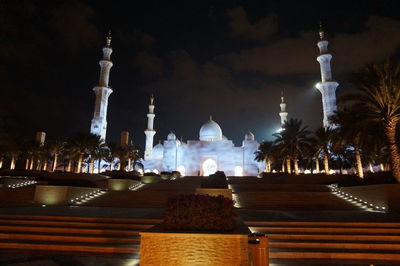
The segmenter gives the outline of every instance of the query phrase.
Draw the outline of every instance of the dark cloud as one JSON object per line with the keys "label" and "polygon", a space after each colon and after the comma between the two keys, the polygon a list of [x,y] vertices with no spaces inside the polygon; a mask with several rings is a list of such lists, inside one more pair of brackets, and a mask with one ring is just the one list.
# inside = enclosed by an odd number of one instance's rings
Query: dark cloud
{"label": "dark cloud", "polygon": [[[198,128],[207,120],[209,115],[213,115],[214,119],[221,124],[223,130],[228,138],[233,138],[237,144],[248,130],[255,132],[259,139],[266,139],[270,137],[274,130],[278,129],[280,120],[278,115],[279,109],[280,93],[282,89],[293,95],[301,93],[301,89],[286,82],[269,82],[262,80],[255,82],[250,82],[243,86],[236,81],[231,69],[211,61],[200,63],[193,58],[187,51],[181,50],[169,52],[165,57],[165,62],[171,66],[171,71],[158,81],[149,82],[145,85],[150,95],[156,87],[156,117],[155,126],[159,131],[157,138],[163,139],[168,132],[172,130],[179,135],[185,132],[185,138],[192,139],[197,139]],[[276,103],[266,105],[263,99]],[[260,119],[265,123],[255,126]],[[302,114],[300,107],[297,114]],[[239,123],[241,125],[240,129],[236,127]],[[289,109],[294,110],[293,104]],[[187,125],[195,126],[187,128]],[[239,132],[239,138],[235,134]]]}
{"label": "dark cloud", "polygon": [[[233,53],[228,57],[233,68],[238,71],[252,71],[264,73],[270,75],[284,75],[308,73],[315,73],[318,68],[318,63],[314,60],[318,54],[318,48],[316,47],[317,35],[315,31],[303,31],[298,34],[298,36],[279,39],[272,43]],[[380,61],[395,53],[400,43],[400,21],[393,19],[383,17],[371,16],[365,23],[365,27],[363,31],[351,34],[347,33],[339,33],[329,37],[328,31],[328,38],[333,56],[334,72],[353,71],[366,64],[372,62]]]}
{"label": "dark cloud", "polygon": [[75,52],[83,48],[89,47],[97,42],[99,38],[99,33],[96,27],[92,24],[90,20],[94,12],[89,6],[78,2],[66,2],[65,4],[55,7],[52,12],[53,16],[51,24],[56,30],[58,36],[69,52]]}
{"label": "dark cloud", "polygon": [[252,24],[248,20],[245,10],[241,7],[237,7],[227,11],[228,16],[230,20],[231,33],[233,37],[239,37],[248,39],[259,40],[265,40],[269,36],[278,31],[278,27],[277,18],[275,14],[270,14],[267,16]]}
{"label": "dark cloud", "polygon": [[88,132],[92,116],[95,96],[92,90],[98,79],[103,37],[110,25],[113,32],[113,65],[109,84],[115,89],[109,100],[107,139],[118,140],[121,130],[129,130],[136,143],[143,144],[148,98],[154,91],[156,98],[156,139],[164,139],[171,129],[186,139],[197,139],[200,126],[211,114],[221,126],[226,136],[239,144],[247,130],[253,131],[259,141],[271,137],[271,133],[279,127],[279,103],[281,89],[285,92],[290,117],[302,118],[305,124],[315,127],[322,124],[321,94],[312,86],[319,80],[317,37],[317,15],[325,17],[331,26],[327,30],[330,49],[333,55],[333,74],[340,84],[338,92],[345,86],[345,75],[366,63],[379,61],[398,52],[400,34],[399,15],[391,5],[368,2],[361,5],[347,1],[345,6],[333,3],[328,10],[325,6],[283,1],[243,2],[243,7],[232,8],[232,1],[216,1],[211,8],[208,1],[157,2],[157,6],[148,1],[115,4],[103,1],[10,1],[1,1],[0,16],[0,70],[1,88],[0,107],[15,119],[19,131],[31,136],[35,130],[44,130],[55,135],[66,135],[74,131]]}
{"label": "dark cloud", "polygon": [[147,52],[142,51],[136,55],[134,62],[136,66],[140,68],[145,74],[157,75],[161,75],[163,71],[163,60],[160,58],[156,56],[152,55]]}
{"label": "dark cloud", "polygon": [[141,42],[145,47],[149,47],[153,44],[155,40],[153,36],[147,33],[144,33],[141,38]]}

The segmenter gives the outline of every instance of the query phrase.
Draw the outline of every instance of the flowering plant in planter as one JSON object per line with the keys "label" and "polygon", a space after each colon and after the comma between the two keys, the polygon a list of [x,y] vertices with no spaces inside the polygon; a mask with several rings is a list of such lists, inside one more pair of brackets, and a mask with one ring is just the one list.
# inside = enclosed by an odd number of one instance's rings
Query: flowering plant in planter
{"label": "flowering plant in planter", "polygon": [[168,199],[164,219],[163,227],[167,230],[182,230],[205,231],[232,231],[235,226],[234,202],[230,199],[220,196],[213,196],[198,194],[190,194],[188,195],[182,195]]}

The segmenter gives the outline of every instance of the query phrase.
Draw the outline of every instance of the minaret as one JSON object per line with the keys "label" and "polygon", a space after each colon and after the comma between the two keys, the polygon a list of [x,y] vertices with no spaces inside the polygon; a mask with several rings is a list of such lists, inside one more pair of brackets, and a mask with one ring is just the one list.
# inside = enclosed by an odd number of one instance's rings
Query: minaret
{"label": "minaret", "polygon": [[94,116],[92,120],[90,132],[93,134],[100,136],[103,141],[105,141],[106,135],[107,124],[106,115],[107,117],[108,98],[113,91],[109,86],[109,78],[110,70],[113,65],[110,58],[112,52],[111,43],[111,32],[110,30],[106,40],[106,45],[103,49],[103,58],[99,61],[100,67],[100,75],[99,82],[98,86],[94,87],[93,90],[95,92],[96,96],[94,114]]}
{"label": "minaret", "polygon": [[286,103],[284,101],[283,90],[281,93],[281,101],[280,105],[281,111],[279,114],[279,115],[281,118],[281,124],[283,125],[287,120],[288,113],[286,111]]}
{"label": "minaret", "polygon": [[317,60],[320,64],[321,74],[321,82],[316,83],[316,88],[320,91],[322,95],[323,113],[324,116],[323,121],[323,126],[328,129],[331,125],[329,118],[334,114],[337,109],[336,102],[336,96],[335,91],[339,84],[335,81],[333,81],[332,76],[330,63],[332,55],[328,53],[328,42],[325,38],[324,30],[322,29],[322,25],[320,24],[319,36],[320,40],[317,44],[320,50],[320,54],[317,58]]}
{"label": "minaret", "polygon": [[154,110],[155,106],[154,105],[154,98],[152,94],[150,101],[149,109],[149,113],[147,115],[148,119],[148,123],[147,128],[144,132],[146,136],[145,151],[144,158],[145,160],[150,158],[153,147],[153,139],[156,132],[153,128],[154,122],[154,116],[155,118]]}

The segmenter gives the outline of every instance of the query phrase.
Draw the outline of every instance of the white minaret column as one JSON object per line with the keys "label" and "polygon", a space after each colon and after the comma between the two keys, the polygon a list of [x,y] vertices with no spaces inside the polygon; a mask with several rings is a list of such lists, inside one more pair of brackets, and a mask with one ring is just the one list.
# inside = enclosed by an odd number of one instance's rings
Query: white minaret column
{"label": "white minaret column", "polygon": [[106,47],[103,48],[103,58],[99,61],[100,67],[100,75],[99,82],[98,86],[94,87],[93,90],[95,92],[96,98],[95,103],[94,116],[91,123],[90,133],[100,136],[103,141],[105,141],[106,135],[107,124],[106,115],[107,117],[108,98],[113,91],[108,85],[109,81],[109,76],[110,70],[113,65],[110,58],[112,52],[111,43],[111,30],[106,38]]}
{"label": "white minaret column", "polygon": [[156,133],[157,132],[153,129],[154,123],[154,116],[155,118],[154,110],[155,106],[154,105],[154,97],[152,96],[150,100],[149,111],[148,115],[147,113],[148,121],[147,128],[144,132],[146,136],[145,151],[144,158],[145,160],[150,158],[153,147],[153,142],[154,136]]}
{"label": "white minaret column", "polygon": [[281,119],[281,124],[283,125],[287,120],[288,112],[287,114],[286,107],[286,103],[284,101],[283,91],[282,90],[281,97],[281,101],[280,105],[281,111],[279,114],[279,115]]}
{"label": "white minaret column", "polygon": [[320,50],[320,54],[317,58],[317,60],[320,64],[321,76],[321,82],[316,83],[316,88],[320,91],[322,95],[323,113],[324,116],[323,121],[323,126],[326,128],[330,127],[329,117],[333,115],[337,109],[336,102],[336,96],[335,91],[339,84],[335,81],[332,80],[331,66],[330,63],[332,55],[328,53],[328,42],[325,38],[324,33],[321,24],[319,34],[320,40],[317,44]]}

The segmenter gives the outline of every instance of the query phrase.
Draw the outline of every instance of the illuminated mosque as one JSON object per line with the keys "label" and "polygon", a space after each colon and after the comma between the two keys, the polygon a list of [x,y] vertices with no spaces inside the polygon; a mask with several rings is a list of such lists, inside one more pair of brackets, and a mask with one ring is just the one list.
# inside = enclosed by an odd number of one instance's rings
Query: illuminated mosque
{"label": "illuminated mosque", "polygon": [[262,162],[255,161],[255,152],[257,151],[259,144],[255,139],[253,134],[249,132],[245,134],[242,146],[235,147],[234,143],[223,135],[221,127],[211,118],[201,126],[199,133],[199,140],[188,140],[186,143],[177,139],[174,133],[169,133],[167,139],[153,147],[153,138],[156,132],[153,127],[154,119],[155,115],[154,110],[154,99],[152,96],[149,107],[148,120],[148,125],[145,131],[146,139],[144,162],[143,162],[145,171],[178,171],[184,175],[207,175],[215,173],[217,171],[223,171],[228,175],[234,176],[251,175],[258,175],[265,167]]}
{"label": "illuminated mosque", "polygon": [[[225,137],[220,126],[211,118],[200,127],[199,140],[189,140],[185,142],[178,140],[173,132],[169,133],[165,141],[154,146],[153,142],[155,133],[154,126],[155,110],[154,99],[151,96],[149,108],[147,128],[144,132],[146,136],[145,149],[143,164],[145,172],[179,171],[183,175],[210,175],[217,171],[224,171],[228,176],[257,175],[265,169],[265,162],[256,162],[255,153],[258,149],[259,143],[250,131],[245,134],[241,146],[235,146],[233,142]],[[113,91],[108,85],[110,70],[113,64],[110,59],[112,51],[110,33],[106,40],[106,45],[103,49],[103,57],[100,61],[100,74],[99,85],[93,88],[96,95],[95,108],[90,132],[100,136],[105,141],[107,125],[106,119],[108,102],[108,98]],[[320,39],[318,45],[321,54],[317,57],[321,70],[321,80],[316,87],[321,92],[324,117],[323,122],[324,127],[329,127],[329,118],[336,109],[336,97],[335,93],[338,83],[332,79],[330,63],[332,56],[327,50],[328,42],[325,38],[324,31],[320,28],[319,35]],[[287,119],[286,105],[282,94],[280,106],[281,110],[279,114],[283,125]]]}

